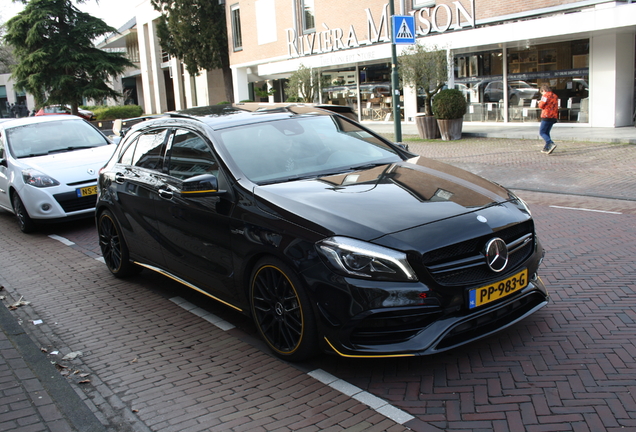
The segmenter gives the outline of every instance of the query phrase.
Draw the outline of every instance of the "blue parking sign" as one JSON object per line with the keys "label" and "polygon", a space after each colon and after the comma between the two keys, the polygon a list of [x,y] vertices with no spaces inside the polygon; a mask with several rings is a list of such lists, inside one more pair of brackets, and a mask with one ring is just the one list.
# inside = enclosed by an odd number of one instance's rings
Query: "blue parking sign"
{"label": "blue parking sign", "polygon": [[398,44],[415,44],[415,30],[414,17],[410,15],[404,16],[395,15],[391,17],[392,19],[393,39],[393,43]]}

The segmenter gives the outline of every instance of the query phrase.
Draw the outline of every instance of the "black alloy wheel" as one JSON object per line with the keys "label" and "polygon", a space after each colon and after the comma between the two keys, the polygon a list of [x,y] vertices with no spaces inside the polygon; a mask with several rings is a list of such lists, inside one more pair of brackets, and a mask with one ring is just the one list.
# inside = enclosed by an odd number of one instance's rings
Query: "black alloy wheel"
{"label": "black alloy wheel", "polygon": [[36,225],[29,215],[22,201],[17,192],[14,192],[12,198],[12,205],[20,228],[22,232],[26,233],[30,233],[36,231]]}
{"label": "black alloy wheel", "polygon": [[318,348],[314,315],[306,294],[303,290],[299,278],[282,262],[273,258],[261,260],[256,267],[251,279],[250,297],[253,317],[259,332],[274,353],[280,358],[291,361],[299,361],[304,360],[316,354]]}
{"label": "black alloy wheel", "polygon": [[126,277],[139,271],[140,267],[132,263],[129,259],[129,254],[127,246],[124,239],[121,234],[121,231],[111,211],[105,210],[99,216],[97,227],[100,248],[106,265],[113,275],[117,277]]}

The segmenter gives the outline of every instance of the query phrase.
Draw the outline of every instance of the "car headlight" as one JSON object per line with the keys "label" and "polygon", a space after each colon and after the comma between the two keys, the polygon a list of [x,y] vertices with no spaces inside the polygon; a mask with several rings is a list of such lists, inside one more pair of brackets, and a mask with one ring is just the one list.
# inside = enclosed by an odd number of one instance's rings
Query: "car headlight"
{"label": "car headlight", "polygon": [[416,281],[417,277],[409,264],[405,253],[370,243],[345,237],[336,236],[319,241],[316,245],[319,252],[331,265],[335,271],[346,276],[352,276],[380,280],[403,281]]}
{"label": "car headlight", "polygon": [[22,171],[23,180],[25,184],[40,188],[50,187],[59,185],[60,183],[56,180],[49,176],[37,170],[29,168]]}

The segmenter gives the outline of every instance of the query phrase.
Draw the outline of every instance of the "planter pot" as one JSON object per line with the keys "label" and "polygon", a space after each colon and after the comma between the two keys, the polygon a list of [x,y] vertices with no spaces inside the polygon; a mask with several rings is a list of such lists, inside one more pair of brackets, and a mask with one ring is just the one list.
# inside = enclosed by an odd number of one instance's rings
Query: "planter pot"
{"label": "planter pot", "polygon": [[416,124],[420,138],[425,139],[436,139],[440,138],[440,132],[437,121],[434,116],[418,115],[415,118]]}
{"label": "planter pot", "polygon": [[458,119],[437,119],[441,135],[442,140],[447,141],[453,140],[457,140],[461,139],[462,133],[463,117]]}

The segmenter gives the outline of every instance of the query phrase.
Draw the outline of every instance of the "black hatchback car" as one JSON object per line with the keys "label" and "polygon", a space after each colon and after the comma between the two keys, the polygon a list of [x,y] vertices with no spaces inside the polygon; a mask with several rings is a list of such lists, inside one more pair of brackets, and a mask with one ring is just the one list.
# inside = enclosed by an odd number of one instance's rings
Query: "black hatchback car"
{"label": "black hatchback car", "polygon": [[509,191],[468,172],[406,151],[344,116],[315,107],[294,105],[269,109],[248,108],[239,104],[195,109],[145,121],[132,127],[100,174],[96,215],[100,246],[108,269],[120,278],[144,268],[156,271],[253,318],[260,333],[275,355],[292,361],[304,359],[322,350],[348,357],[394,357],[430,354],[454,348],[504,329],[535,312],[549,302],[545,287],[537,274],[544,252],[536,235],[534,223],[526,204]]}

